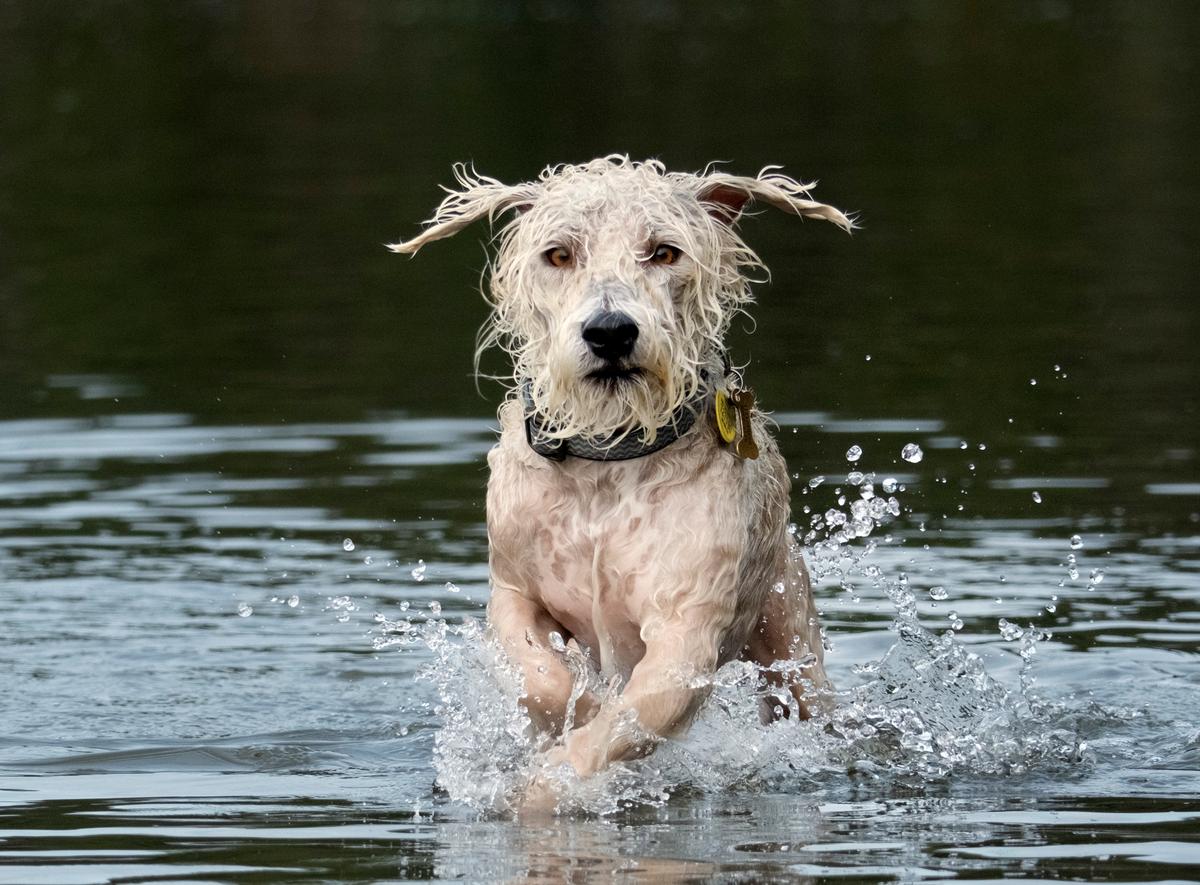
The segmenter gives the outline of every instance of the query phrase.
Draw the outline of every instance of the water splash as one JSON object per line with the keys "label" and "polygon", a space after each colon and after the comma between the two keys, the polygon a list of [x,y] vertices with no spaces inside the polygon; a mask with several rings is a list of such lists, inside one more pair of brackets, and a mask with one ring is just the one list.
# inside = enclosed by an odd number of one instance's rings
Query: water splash
{"label": "water splash", "polygon": [[[814,784],[847,777],[932,779],[960,773],[999,775],[1021,772],[1038,765],[1076,762],[1087,748],[1060,710],[1036,696],[1033,666],[1039,644],[1050,637],[1038,628],[999,621],[1002,638],[1017,645],[1022,662],[1019,689],[1005,688],[987,673],[980,658],[955,640],[962,621],[951,611],[947,630],[938,636],[921,625],[907,574],[887,574],[874,559],[879,541],[871,535],[903,513],[895,494],[875,495],[875,474],[854,470],[845,478],[850,495],[835,487],[836,505],[810,515],[807,531],[791,526],[794,556],[803,554],[816,581],[881,594],[891,602],[896,643],[880,658],[853,668],[860,681],[837,691],[832,711],[807,720],[762,724],[759,712],[766,691],[762,667],[735,660],[702,681],[712,693],[691,727],[682,738],[665,742],[649,757],[616,765],[599,775],[582,781],[566,772],[553,772],[561,793],[560,812],[613,813],[636,804],[661,805],[680,790],[710,792],[811,789]],[[438,785],[455,801],[486,815],[517,811],[524,789],[542,770],[541,757],[556,739],[537,734],[521,705],[522,675],[474,617],[452,626],[432,607],[394,620],[377,615],[375,649],[420,647],[430,658],[417,677],[432,684],[438,698],[433,712],[443,723],[433,746]],[[551,646],[574,676],[573,700],[589,690],[603,697],[620,686],[606,685],[574,644],[551,636]],[[880,486],[889,493],[904,488],[891,479]],[[934,600],[950,597],[944,587],[929,591]],[[804,668],[803,660],[780,665]]]}
{"label": "water splash", "polygon": [[324,610],[334,612],[336,620],[341,623],[345,623],[349,621],[353,612],[359,611],[359,606],[349,596],[343,595],[329,598],[328,603]]}

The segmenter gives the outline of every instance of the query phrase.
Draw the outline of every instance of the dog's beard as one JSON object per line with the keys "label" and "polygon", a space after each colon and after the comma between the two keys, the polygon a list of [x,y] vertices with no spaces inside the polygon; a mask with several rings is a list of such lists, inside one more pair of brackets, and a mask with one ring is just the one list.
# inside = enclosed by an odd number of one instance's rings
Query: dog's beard
{"label": "dog's beard", "polygon": [[619,439],[634,435],[646,442],[652,442],[660,428],[671,423],[678,408],[693,397],[704,382],[703,370],[697,359],[689,368],[671,360],[665,350],[655,360],[655,354],[647,353],[641,362],[627,360],[617,364],[596,364],[595,360],[580,360],[577,355],[566,355],[558,361],[533,366],[528,374],[533,404],[549,436],[559,438],[583,436],[594,439]]}

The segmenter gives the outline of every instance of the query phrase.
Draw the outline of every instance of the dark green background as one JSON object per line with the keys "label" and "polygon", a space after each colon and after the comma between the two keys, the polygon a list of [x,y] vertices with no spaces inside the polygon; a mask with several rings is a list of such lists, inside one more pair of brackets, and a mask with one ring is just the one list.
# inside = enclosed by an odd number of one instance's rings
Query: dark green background
{"label": "dark green background", "polygon": [[[217,422],[350,418],[398,409],[424,414],[488,414],[500,392],[486,385],[481,399],[469,377],[474,334],[486,311],[474,288],[483,262],[483,228],[404,260],[380,245],[412,232],[435,205],[457,159],[503,179],[531,178],[546,164],[619,151],[692,170],[718,158],[743,173],[777,162],[796,176],[821,179],[819,197],[862,215],[857,236],[773,214],[747,221],[746,234],[774,271],[774,284],[760,289],[757,335],[736,334],[734,357],[752,362],[749,378],[770,408],[832,411],[840,417],[938,417],[962,434],[1047,431],[1080,440],[1099,457],[1142,464],[1197,443],[1197,262],[1200,7],[1187,3],[1025,3],[431,2],[420,3],[0,3],[0,417],[169,409]],[[142,391],[139,398],[78,400],[57,375],[114,374]],[[1069,373],[1070,384],[1047,385],[1056,362]]]}

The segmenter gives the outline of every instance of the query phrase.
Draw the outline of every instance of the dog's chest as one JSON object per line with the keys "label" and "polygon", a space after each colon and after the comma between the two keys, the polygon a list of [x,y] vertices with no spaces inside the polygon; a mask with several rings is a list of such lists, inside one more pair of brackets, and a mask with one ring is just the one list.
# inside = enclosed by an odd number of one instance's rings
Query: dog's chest
{"label": "dog's chest", "polygon": [[562,468],[530,467],[523,456],[515,456],[502,445],[491,456],[488,513],[493,579],[506,583],[543,606],[549,614],[587,648],[602,671],[627,676],[645,652],[640,630],[653,612],[656,591],[679,583],[670,570],[696,563],[698,550],[687,549],[698,533],[683,531],[687,515],[680,506],[689,495],[676,478],[670,482],[648,475],[644,461],[609,463],[573,462]]}
{"label": "dog's chest", "polygon": [[662,537],[653,530],[658,508],[648,490],[629,480],[630,471],[618,468],[561,490],[557,505],[531,517],[531,540],[539,551],[532,566],[536,572],[535,587],[545,608],[590,650],[603,672],[627,675],[644,653],[640,630],[658,570],[655,553],[661,553]]}
{"label": "dog's chest", "polygon": [[540,605],[587,649],[604,672],[627,675],[644,655],[643,629],[672,616],[677,606],[729,609],[739,592],[740,563],[746,554],[747,516],[759,508],[750,498],[745,463],[717,452],[706,437],[697,437],[655,455],[623,462],[590,462],[572,458],[560,464],[546,462],[529,452],[522,426],[506,426],[501,442],[489,455],[488,522],[492,579]]}

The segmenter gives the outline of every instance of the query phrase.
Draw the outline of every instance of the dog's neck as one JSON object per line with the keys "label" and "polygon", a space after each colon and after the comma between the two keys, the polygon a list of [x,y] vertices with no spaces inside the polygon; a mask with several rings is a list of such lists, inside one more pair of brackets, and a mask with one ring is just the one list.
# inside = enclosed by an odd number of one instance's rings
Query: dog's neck
{"label": "dog's neck", "polygon": [[670,421],[658,427],[652,442],[645,442],[636,431],[618,432],[601,437],[577,436],[556,438],[546,434],[549,427],[537,411],[531,395],[531,385],[528,381],[521,385],[520,393],[524,410],[527,441],[534,452],[550,460],[562,461],[569,457],[595,461],[619,461],[636,459],[660,451],[678,440],[692,429],[701,415],[705,414],[713,394],[713,385],[706,381],[691,398],[675,409]]}

